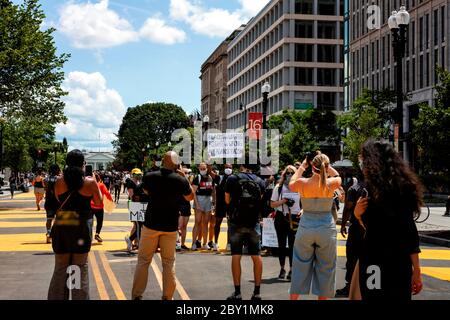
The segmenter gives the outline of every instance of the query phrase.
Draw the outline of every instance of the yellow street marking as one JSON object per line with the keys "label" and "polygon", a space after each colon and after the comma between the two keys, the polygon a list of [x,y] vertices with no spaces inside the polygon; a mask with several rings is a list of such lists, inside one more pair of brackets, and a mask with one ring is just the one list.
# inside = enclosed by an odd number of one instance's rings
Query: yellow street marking
{"label": "yellow street marking", "polygon": [[161,290],[163,289],[162,280],[162,275],[155,261],[154,260],[154,256],[151,263],[151,265],[153,270],[156,278]]}
{"label": "yellow street marking", "polygon": [[182,300],[191,300],[189,296],[177,277],[175,277],[176,285],[176,289],[178,292]]}
{"label": "yellow street marking", "polygon": [[101,300],[110,300],[109,296],[106,290],[103,280],[99,271],[99,268],[96,261],[94,252],[90,252],[89,255],[89,262],[92,267],[92,269],[94,277],[99,294]]}
{"label": "yellow street marking", "polygon": [[110,282],[113,288],[115,294],[118,300],[126,300],[126,298],[123,292],[117,279],[114,274],[104,253],[105,252],[99,252],[100,259],[102,263]]}
{"label": "yellow street marking", "polygon": [[[46,225],[41,222],[37,221],[25,222],[27,221],[14,222],[4,221],[0,221],[0,228],[22,228],[41,227],[46,227],[44,226]],[[132,225],[130,221],[105,221],[103,225],[104,226],[126,227],[130,227],[130,230]]]}
{"label": "yellow street marking", "polygon": [[423,274],[446,281],[450,281],[450,268],[440,267],[421,267],[421,270],[422,274]]}

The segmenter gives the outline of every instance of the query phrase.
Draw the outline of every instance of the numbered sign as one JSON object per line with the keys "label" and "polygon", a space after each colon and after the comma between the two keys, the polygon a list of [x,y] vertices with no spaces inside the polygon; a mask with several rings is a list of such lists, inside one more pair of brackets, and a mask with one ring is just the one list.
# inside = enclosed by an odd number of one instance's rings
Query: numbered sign
{"label": "numbered sign", "polygon": [[135,222],[144,222],[145,218],[145,214],[147,207],[148,203],[134,202],[129,202],[129,213],[130,221]]}
{"label": "numbered sign", "polygon": [[249,114],[249,121],[248,125],[249,131],[248,130],[249,138],[250,139],[255,140],[259,140],[261,136],[261,132],[263,124],[263,114],[258,112],[252,112],[250,113]]}

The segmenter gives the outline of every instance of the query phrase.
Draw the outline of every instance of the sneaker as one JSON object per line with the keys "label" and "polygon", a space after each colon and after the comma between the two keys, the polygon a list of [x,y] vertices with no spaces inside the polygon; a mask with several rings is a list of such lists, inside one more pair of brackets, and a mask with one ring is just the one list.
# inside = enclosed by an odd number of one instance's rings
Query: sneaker
{"label": "sneaker", "polygon": [[181,249],[184,250],[189,250],[189,248],[187,246],[183,245],[181,245]]}
{"label": "sneaker", "polygon": [[234,293],[232,294],[228,297],[227,296],[227,300],[242,300],[242,298],[241,294],[236,294],[236,292],[232,292]]}
{"label": "sneaker", "polygon": [[127,244],[127,249],[128,251],[132,251],[132,243],[128,236],[127,237],[126,235],[125,240]]}
{"label": "sneaker", "polygon": [[96,234],[95,236],[95,240],[99,242],[97,243],[102,243],[103,241],[101,237],[100,238],[99,234]]}
{"label": "sneaker", "polygon": [[178,241],[176,244],[176,250],[179,251],[181,250],[181,245]]}
{"label": "sneaker", "polygon": [[204,250],[210,250],[210,248],[208,244],[204,244],[202,248]]}
{"label": "sneaker", "polygon": [[278,278],[279,279],[284,279],[286,275],[286,272],[284,268],[281,268]]}
{"label": "sneaker", "polygon": [[292,275],[292,271],[290,270],[287,276],[287,280],[289,280],[290,282]]}
{"label": "sneaker", "polygon": [[211,249],[213,249],[214,245],[215,244],[211,241],[208,242],[208,247]]}
{"label": "sneaker", "polygon": [[197,243],[194,243],[191,248],[192,251],[196,251],[198,247],[197,248]]}
{"label": "sneaker", "polygon": [[251,301],[261,301],[262,299],[262,298],[260,294],[253,294],[251,298]]}
{"label": "sneaker", "polygon": [[218,245],[215,243],[213,243],[213,251],[218,251]]}
{"label": "sneaker", "polygon": [[349,296],[349,287],[347,284],[344,288],[336,290],[336,292],[335,297],[338,298],[345,298]]}
{"label": "sneaker", "polygon": [[195,244],[197,248],[201,248],[201,244],[199,240],[198,239],[195,243]]}

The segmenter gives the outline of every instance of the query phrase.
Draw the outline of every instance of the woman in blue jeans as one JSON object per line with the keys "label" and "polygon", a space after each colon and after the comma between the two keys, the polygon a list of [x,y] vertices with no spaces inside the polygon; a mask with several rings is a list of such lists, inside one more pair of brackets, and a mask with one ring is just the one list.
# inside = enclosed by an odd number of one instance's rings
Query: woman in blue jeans
{"label": "woman in blue jeans", "polygon": [[[292,273],[290,292],[291,300],[297,300],[299,296],[310,294],[312,284],[312,293],[318,296],[319,300],[325,300],[334,296],[335,290],[336,256],[336,226],[332,214],[334,191],[341,186],[341,179],[338,172],[330,166],[329,158],[324,154],[318,154],[309,164],[306,158],[292,178],[289,187],[291,191],[299,192],[302,200],[302,207],[304,211],[297,231],[294,245]],[[311,165],[313,174],[312,178],[302,178],[303,173]]]}

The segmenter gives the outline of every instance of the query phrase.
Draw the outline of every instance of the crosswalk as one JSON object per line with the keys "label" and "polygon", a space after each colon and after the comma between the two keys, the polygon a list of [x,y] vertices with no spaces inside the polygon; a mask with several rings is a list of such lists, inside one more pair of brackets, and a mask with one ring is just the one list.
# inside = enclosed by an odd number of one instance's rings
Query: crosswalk
{"label": "crosswalk", "polygon": [[[32,194],[18,194],[14,200],[0,200],[0,252],[52,252],[51,244],[46,244],[45,233],[45,225],[46,219],[45,210],[37,211],[34,207],[34,198]],[[105,258],[104,253],[111,252],[126,251],[126,245],[124,238],[129,234],[132,225],[128,220],[128,209],[118,208],[111,215],[105,214],[104,226],[101,235],[104,241],[103,244],[93,243],[92,250],[97,253],[100,259]],[[444,262],[450,261],[450,250],[433,247],[424,247],[420,256],[422,262],[426,262],[422,268],[422,273],[435,278],[446,281],[450,281],[450,268],[440,266]],[[223,253],[227,243],[226,224],[225,220],[222,225],[222,230],[219,243],[220,251]],[[337,254],[341,257],[345,257],[345,239],[338,233],[338,240]],[[192,241],[192,229],[194,226],[194,216],[191,216],[188,226],[188,231],[186,241],[186,245],[190,248]],[[201,250],[197,253],[206,254],[215,254],[214,252],[206,250]],[[19,208],[15,207],[20,203],[26,203],[28,208]],[[95,265],[93,269],[95,277]],[[433,261],[438,264],[434,265]]]}

